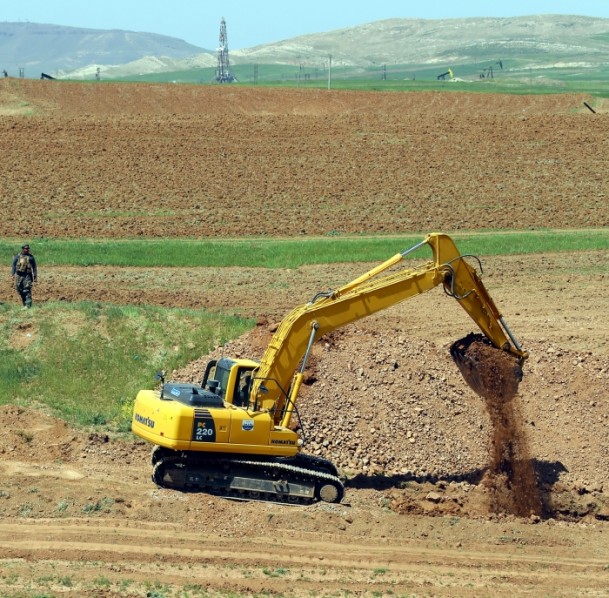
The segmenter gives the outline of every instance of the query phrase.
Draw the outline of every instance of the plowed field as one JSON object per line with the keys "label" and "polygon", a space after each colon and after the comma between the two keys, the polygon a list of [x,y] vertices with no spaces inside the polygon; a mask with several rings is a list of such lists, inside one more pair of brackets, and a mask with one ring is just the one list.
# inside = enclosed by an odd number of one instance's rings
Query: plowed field
{"label": "plowed field", "polygon": [[[187,494],[157,488],[151,483],[148,445],[74,429],[38,411],[10,406],[0,407],[0,595],[5,596],[437,596],[607,596],[609,584],[609,403],[608,251],[483,258],[486,285],[530,356],[514,406],[540,494],[541,511],[530,516],[512,515],[487,476],[493,458],[491,421],[484,404],[463,381],[448,354],[449,343],[471,331],[471,321],[439,290],[342,329],[316,345],[300,411],[310,430],[310,451],[332,458],[349,476],[343,504],[304,507],[229,501],[203,494]],[[213,237],[401,233],[492,229],[597,228],[609,226],[609,121],[602,102],[578,95],[518,96],[451,93],[379,93],[128,84],[93,84],[0,79],[0,236],[36,245],[37,237]],[[133,270],[129,269],[48,267],[40,262],[40,282],[34,291],[34,302],[63,298],[203,307],[258,317],[261,324],[251,333],[214,352],[259,357],[274,325],[291,308],[366,271],[371,264],[342,264],[277,271],[254,268]],[[33,342],[39,325],[35,309],[12,345]],[[197,380],[209,355],[174,376]],[[17,302],[7,278],[0,301]],[[137,279],[137,294],[125,286]]]}

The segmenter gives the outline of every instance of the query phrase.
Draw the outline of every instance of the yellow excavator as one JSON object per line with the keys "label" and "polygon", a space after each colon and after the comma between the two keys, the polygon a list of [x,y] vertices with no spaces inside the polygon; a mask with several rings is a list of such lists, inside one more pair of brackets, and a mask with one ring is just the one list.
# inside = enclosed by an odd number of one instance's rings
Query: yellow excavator
{"label": "yellow excavator", "polygon": [[[309,302],[294,309],[281,322],[260,361],[226,357],[208,362],[200,385],[162,380],[161,390],[142,390],[138,392],[133,409],[132,432],[154,445],[152,453],[153,481],[161,487],[201,491],[239,499],[258,499],[305,504],[317,501],[340,502],[344,495],[344,487],[337,468],[331,461],[306,454],[302,423],[291,425],[293,417],[298,418],[297,401],[313,343],[329,332],[439,286],[460,304],[483,333],[482,337],[493,350],[509,357],[519,381],[527,354],[514,337],[469,260],[481,265],[474,255],[461,255],[450,237],[433,232],[413,247],[396,255],[342,287],[318,293]],[[424,246],[430,246],[433,260],[413,270],[405,267],[404,258]],[[488,370],[478,381],[490,378]],[[484,363],[476,363],[474,369],[484,368]]]}

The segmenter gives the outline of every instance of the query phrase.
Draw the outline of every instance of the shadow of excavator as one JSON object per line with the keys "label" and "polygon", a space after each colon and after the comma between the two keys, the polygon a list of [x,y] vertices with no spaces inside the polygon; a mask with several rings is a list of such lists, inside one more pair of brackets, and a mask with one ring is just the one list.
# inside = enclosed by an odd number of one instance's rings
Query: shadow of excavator
{"label": "shadow of excavator", "polygon": [[[487,468],[480,468],[465,473],[441,475],[418,475],[412,474],[378,475],[359,474],[345,481],[345,488],[362,489],[386,490],[403,488],[409,483],[423,484],[427,483],[436,484],[440,482],[451,483],[458,483],[465,482],[472,485],[479,485],[488,470]],[[550,490],[559,480],[561,474],[569,470],[559,461],[547,461],[532,459],[531,463],[539,487],[542,491],[543,514],[544,518],[552,518],[552,510],[548,500]]]}

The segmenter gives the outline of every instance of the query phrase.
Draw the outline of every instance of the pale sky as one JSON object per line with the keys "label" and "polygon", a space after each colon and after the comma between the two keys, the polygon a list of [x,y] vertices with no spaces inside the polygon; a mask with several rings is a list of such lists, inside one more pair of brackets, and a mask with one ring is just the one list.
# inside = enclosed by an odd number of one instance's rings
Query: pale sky
{"label": "pale sky", "polygon": [[225,0],[214,2],[202,0],[63,0],[56,2],[49,0],[4,1],[0,12],[0,21],[41,23],[106,30],[114,29],[161,34],[181,39],[200,47],[215,51],[218,45],[221,17],[226,19],[229,51],[278,41],[306,34],[330,31],[390,18],[440,19],[466,17],[509,17],[548,14],[566,14],[609,18],[609,2],[605,0],[508,0],[501,2],[474,0],[338,0],[309,0],[305,2],[291,2],[287,0]]}

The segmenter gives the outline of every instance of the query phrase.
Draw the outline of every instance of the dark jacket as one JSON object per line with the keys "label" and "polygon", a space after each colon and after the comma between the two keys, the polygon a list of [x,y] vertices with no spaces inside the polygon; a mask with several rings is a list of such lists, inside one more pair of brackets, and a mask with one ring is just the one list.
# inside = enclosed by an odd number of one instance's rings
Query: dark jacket
{"label": "dark jacket", "polygon": [[28,253],[29,254],[23,254],[23,251],[14,256],[11,269],[11,274],[14,275],[16,274],[16,268],[19,257],[21,255],[27,255],[29,259],[32,278],[35,281],[37,278],[37,268],[35,259],[33,255]]}

